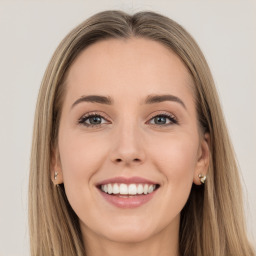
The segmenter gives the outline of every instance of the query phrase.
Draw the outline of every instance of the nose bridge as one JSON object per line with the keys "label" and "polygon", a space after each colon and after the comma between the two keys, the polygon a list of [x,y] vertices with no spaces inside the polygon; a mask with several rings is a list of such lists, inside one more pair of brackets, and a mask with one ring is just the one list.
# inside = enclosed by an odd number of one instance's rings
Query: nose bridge
{"label": "nose bridge", "polygon": [[134,118],[129,118],[124,116],[119,122],[115,128],[113,142],[112,147],[111,158],[112,162],[129,164],[136,163],[140,163],[144,162],[145,158],[145,154],[142,141],[143,140],[142,131],[140,128],[138,121]]}

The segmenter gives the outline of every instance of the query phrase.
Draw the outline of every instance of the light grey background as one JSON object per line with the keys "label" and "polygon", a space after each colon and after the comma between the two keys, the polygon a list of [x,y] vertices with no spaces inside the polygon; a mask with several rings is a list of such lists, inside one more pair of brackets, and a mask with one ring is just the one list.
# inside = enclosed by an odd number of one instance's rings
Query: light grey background
{"label": "light grey background", "polygon": [[217,0],[213,1],[202,0],[198,1],[189,0],[169,1],[160,0],[142,1],[112,0],[80,1],[0,1],[0,156],[0,256],[29,255],[27,216],[27,195],[29,163],[34,110],[39,87],[44,71],[53,52],[62,38],[75,26],[94,13],[108,9],[120,9],[132,13],[143,10],[153,10],[168,16],[183,25],[195,38],[206,56],[216,82],[229,129],[242,173],[246,204],[246,213],[249,233],[251,238],[256,234],[256,170],[255,166],[256,152],[256,11],[255,1],[242,0],[238,1]]}

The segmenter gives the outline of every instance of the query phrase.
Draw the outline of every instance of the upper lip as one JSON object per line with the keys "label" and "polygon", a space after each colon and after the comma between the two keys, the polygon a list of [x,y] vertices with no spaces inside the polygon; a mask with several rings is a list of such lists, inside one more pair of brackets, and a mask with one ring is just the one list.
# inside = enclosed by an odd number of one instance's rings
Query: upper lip
{"label": "upper lip", "polygon": [[142,183],[149,184],[159,184],[155,182],[144,178],[135,176],[133,177],[126,177],[118,176],[120,177],[115,177],[107,179],[104,180],[97,183],[96,186],[100,186],[101,185],[113,183],[134,184],[144,184]]}

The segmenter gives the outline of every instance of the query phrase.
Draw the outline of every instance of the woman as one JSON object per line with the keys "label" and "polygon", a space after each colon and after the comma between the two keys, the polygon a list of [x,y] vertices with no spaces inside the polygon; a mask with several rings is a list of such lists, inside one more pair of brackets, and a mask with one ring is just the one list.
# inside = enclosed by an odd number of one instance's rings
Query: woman
{"label": "woman", "polygon": [[118,255],[194,255],[198,256],[255,255],[247,239],[242,207],[242,193],[237,166],[211,73],[203,55],[193,38],[179,25],[168,18],[152,12],[142,12],[131,16],[121,11],[105,11],[90,18],[73,30],[61,43],[54,54],[44,76],[39,94],[35,119],[31,164],[29,196],[29,214],[31,245],[31,255]]}

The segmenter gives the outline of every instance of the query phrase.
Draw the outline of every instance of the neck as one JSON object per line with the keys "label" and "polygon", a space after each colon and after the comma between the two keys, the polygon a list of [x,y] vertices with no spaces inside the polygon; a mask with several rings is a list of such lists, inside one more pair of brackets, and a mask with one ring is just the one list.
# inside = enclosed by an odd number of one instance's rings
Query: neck
{"label": "neck", "polygon": [[86,256],[96,256],[100,255],[111,256],[128,256],[132,255],[141,256],[179,256],[179,217],[178,220],[173,223],[169,226],[150,237],[142,241],[136,242],[126,242],[114,241],[102,236],[99,236],[92,231],[85,227],[81,225],[86,251]]}

